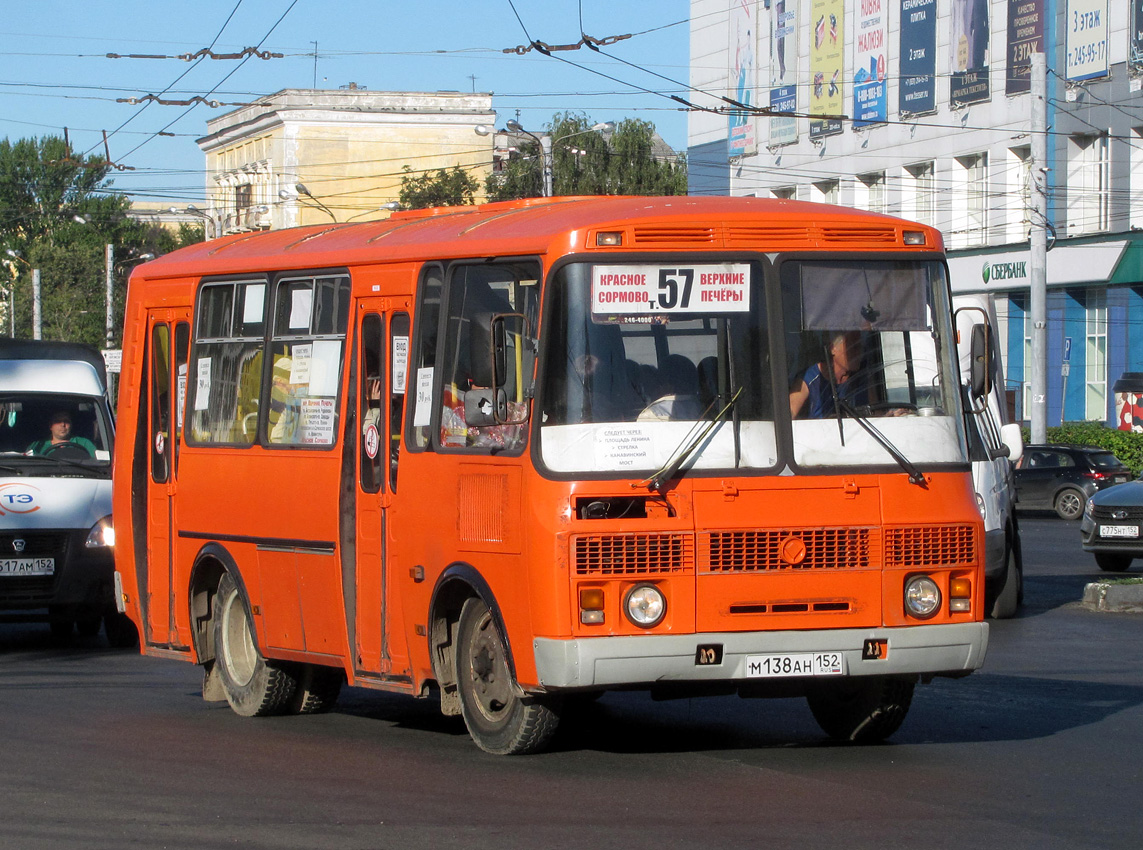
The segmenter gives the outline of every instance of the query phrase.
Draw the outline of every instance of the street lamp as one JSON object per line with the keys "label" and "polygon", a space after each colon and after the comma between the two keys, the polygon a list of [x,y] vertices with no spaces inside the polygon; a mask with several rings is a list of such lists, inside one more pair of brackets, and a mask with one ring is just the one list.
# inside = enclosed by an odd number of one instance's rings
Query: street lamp
{"label": "street lamp", "polygon": [[168,207],[168,212],[174,215],[193,215],[204,219],[204,241],[222,235],[217,231],[219,230],[218,223],[211,214],[199,209],[193,204],[188,204],[185,208],[181,209],[174,206]]}
{"label": "street lamp", "polygon": [[[518,121],[511,119],[506,122],[506,126],[509,131],[523,134],[532,138],[540,145],[542,158],[543,180],[543,197],[549,197],[553,196],[553,167],[554,163],[553,148],[553,141],[562,141],[575,136],[595,132],[606,132],[612,130],[615,126],[613,122],[600,122],[585,130],[571,133],[554,140],[550,134],[546,133],[539,136],[525,129]],[[488,129],[483,125],[476,127],[476,132],[482,136],[481,129]]]}
{"label": "street lamp", "polygon": [[366,215],[370,215],[374,213],[386,211],[391,212],[397,211],[401,209],[400,203],[396,201],[392,201],[381,205],[379,207],[361,212],[349,217],[346,221],[348,222]]}
{"label": "street lamp", "polygon": [[328,214],[335,223],[337,222],[336,215],[303,184],[299,182],[294,187],[296,194],[292,194],[288,191],[284,189],[279,191],[279,197],[283,200],[300,200],[301,196],[308,198],[318,208]]}

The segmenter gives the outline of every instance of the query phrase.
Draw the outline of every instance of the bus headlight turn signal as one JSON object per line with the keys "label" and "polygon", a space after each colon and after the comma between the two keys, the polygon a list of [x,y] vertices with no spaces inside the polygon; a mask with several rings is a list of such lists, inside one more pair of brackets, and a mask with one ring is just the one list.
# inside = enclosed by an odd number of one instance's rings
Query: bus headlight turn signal
{"label": "bus headlight turn signal", "polygon": [[605,605],[605,596],[603,588],[593,587],[585,587],[579,589],[580,621],[584,624],[599,624],[605,621],[604,609]]}
{"label": "bus headlight turn signal", "polygon": [[904,596],[905,607],[908,614],[918,619],[929,619],[938,613],[941,605],[941,592],[939,587],[933,579],[926,575],[918,575],[912,577],[906,582]]}
{"label": "bus headlight turn signal", "polygon": [[967,578],[951,578],[949,586],[949,608],[951,612],[963,613],[971,611],[972,582]]}
{"label": "bus headlight turn signal", "polygon": [[648,584],[634,586],[627,594],[624,604],[624,609],[627,617],[633,624],[642,628],[651,628],[661,622],[666,612],[666,601],[664,595],[656,586]]}

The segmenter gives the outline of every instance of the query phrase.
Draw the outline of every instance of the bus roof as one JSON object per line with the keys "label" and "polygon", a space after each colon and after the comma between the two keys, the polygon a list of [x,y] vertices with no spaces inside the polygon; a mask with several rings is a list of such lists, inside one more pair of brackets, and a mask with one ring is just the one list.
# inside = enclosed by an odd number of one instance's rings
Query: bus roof
{"label": "bus roof", "polygon": [[569,253],[587,250],[589,232],[619,230],[624,232],[623,250],[759,250],[817,249],[822,250],[891,250],[903,248],[902,231],[925,231],[925,244],[908,250],[940,250],[943,242],[937,229],[888,216],[822,204],[776,199],[682,196],[653,197],[569,196],[398,212],[385,220],[354,223],[334,223],[231,236],[190,246],[137,267],[134,277],[151,279],[255,271],[342,266],[361,262],[417,260],[545,253],[554,249]]}

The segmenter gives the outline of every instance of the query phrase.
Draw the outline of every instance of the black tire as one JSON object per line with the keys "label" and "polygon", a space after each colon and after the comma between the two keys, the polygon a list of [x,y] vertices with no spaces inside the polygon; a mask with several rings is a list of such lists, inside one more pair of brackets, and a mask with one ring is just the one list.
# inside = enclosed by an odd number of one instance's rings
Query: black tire
{"label": "black tire", "polygon": [[482,750],[497,755],[525,754],[539,751],[549,742],[559,723],[558,705],[537,698],[521,696],[513,679],[506,648],[494,618],[483,600],[472,598],[465,602],[459,620],[456,652],[458,689],[462,715],[471,737]]}
{"label": "black tire", "polygon": [[133,647],[138,644],[138,631],[133,621],[125,614],[120,613],[113,608],[105,613],[103,618],[104,630],[110,647],[123,649]]}
{"label": "black tire", "polygon": [[71,610],[63,606],[51,606],[48,610],[50,631],[53,639],[58,642],[69,641],[73,636],[75,624],[75,618]]}
{"label": "black tire", "polygon": [[893,734],[901,725],[910,707],[915,685],[914,680],[890,677],[855,677],[827,682],[814,682],[807,693],[807,702],[820,727],[833,739],[857,743],[871,743],[881,741]]}
{"label": "black tire", "polygon": [[1056,496],[1053,507],[1058,516],[1065,520],[1075,520],[1081,517],[1085,508],[1086,498],[1082,492],[1073,488],[1066,488]]}
{"label": "black tire", "polygon": [[1006,619],[1014,617],[1018,611],[1022,594],[1022,572],[1019,568],[1014,547],[1008,545],[1007,550],[1005,578],[1001,587],[990,607],[989,616],[995,619]]}
{"label": "black tire", "polygon": [[301,668],[297,677],[297,686],[288,710],[291,713],[303,715],[325,713],[331,710],[337,702],[344,679],[343,670],[318,665],[304,664]]}
{"label": "black tire", "polygon": [[1107,553],[1095,553],[1095,558],[1097,565],[1101,571],[1110,572],[1123,572],[1129,569],[1133,560],[1132,556],[1126,555]]}
{"label": "black tire", "polygon": [[265,659],[260,652],[253,638],[253,627],[246,601],[231,576],[223,574],[214,601],[213,624],[217,672],[228,702],[236,713],[242,716],[266,716],[280,714],[288,711],[297,688],[296,678],[284,668]]}

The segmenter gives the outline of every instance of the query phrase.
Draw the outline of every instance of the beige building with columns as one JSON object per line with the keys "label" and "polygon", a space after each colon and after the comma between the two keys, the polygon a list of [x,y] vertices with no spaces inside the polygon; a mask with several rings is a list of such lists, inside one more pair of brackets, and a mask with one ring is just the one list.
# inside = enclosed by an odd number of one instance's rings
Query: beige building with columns
{"label": "beige building with columns", "polygon": [[378,92],[353,88],[335,91],[286,89],[207,122],[208,135],[197,141],[206,156],[208,236],[330,222],[360,221],[387,216],[384,205],[398,200],[405,165],[416,175],[457,165],[471,172],[481,187],[493,164],[493,137],[475,133],[478,125],[492,126],[496,119],[489,93],[430,92]]}

